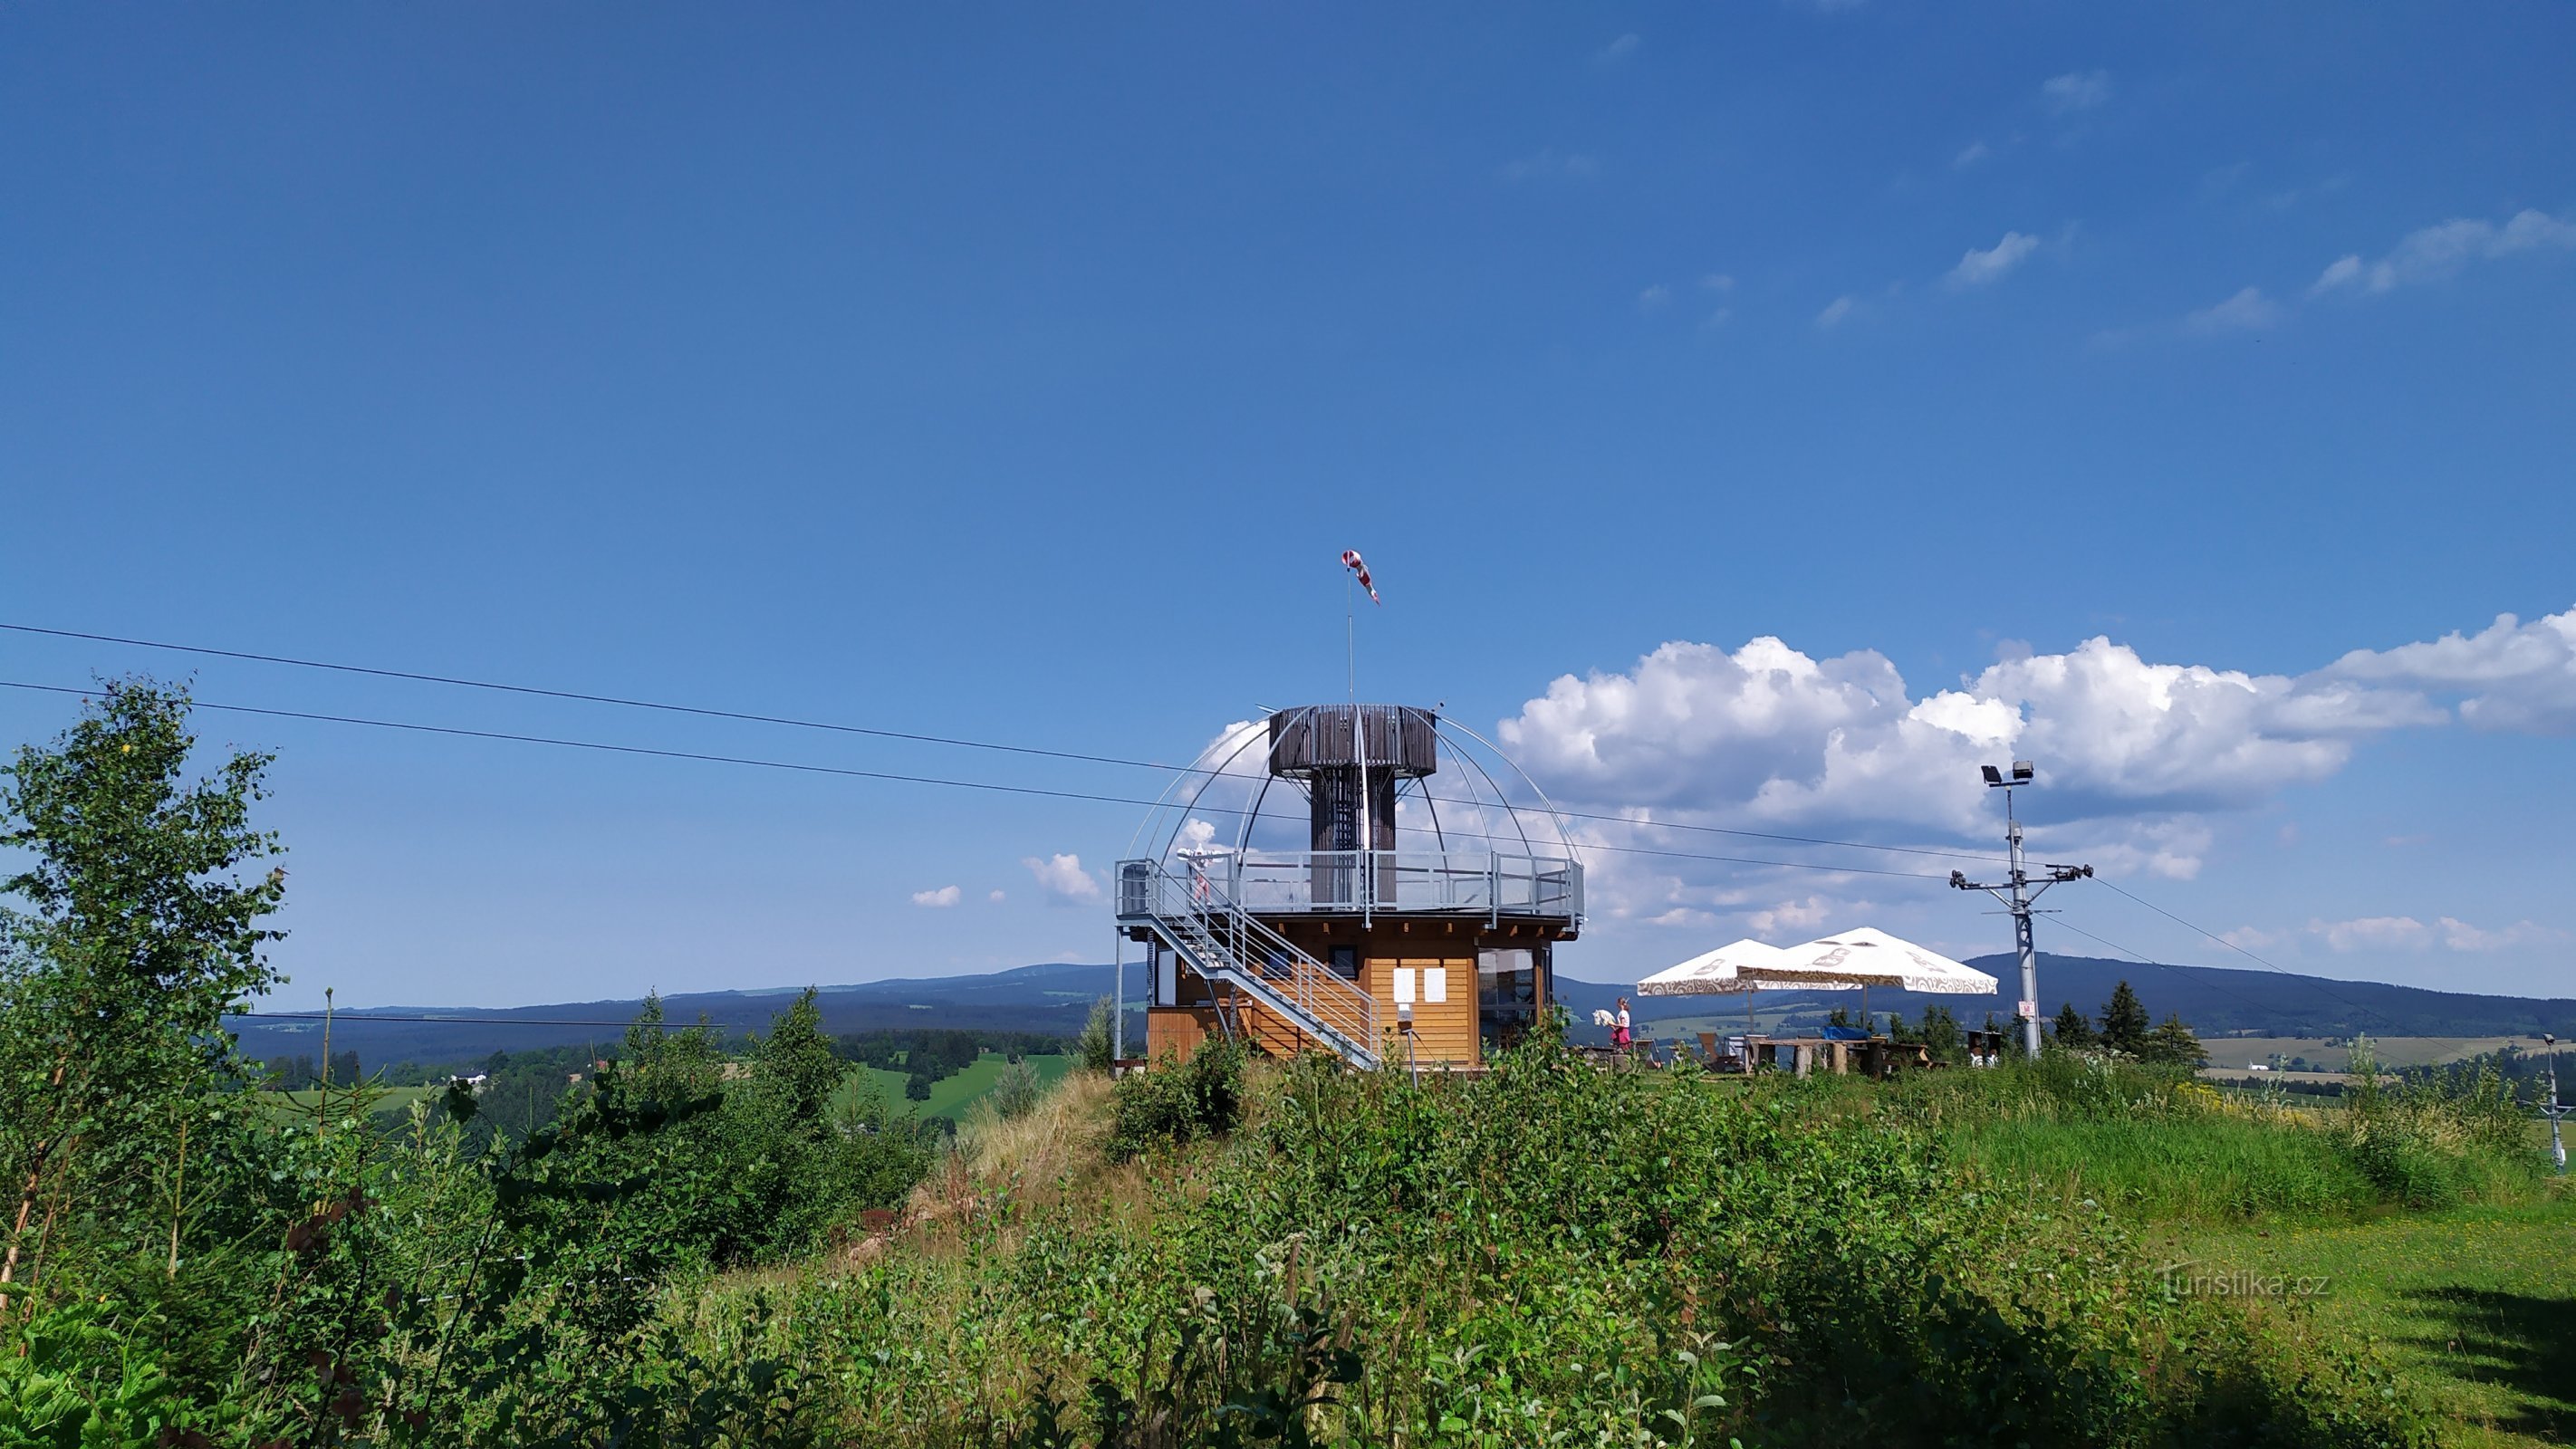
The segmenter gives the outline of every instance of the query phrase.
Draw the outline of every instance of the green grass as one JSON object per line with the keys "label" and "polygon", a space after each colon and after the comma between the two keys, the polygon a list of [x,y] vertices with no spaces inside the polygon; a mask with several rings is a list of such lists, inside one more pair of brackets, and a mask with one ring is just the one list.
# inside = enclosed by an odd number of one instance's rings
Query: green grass
{"label": "green grass", "polygon": [[[905,1073],[862,1067],[854,1068],[835,1097],[835,1106],[845,1105],[854,1098],[860,1081],[870,1082],[897,1114],[909,1110],[922,1117],[946,1117],[953,1121],[962,1120],[965,1111],[994,1087],[1007,1060],[1004,1056],[988,1052],[972,1065],[934,1083],[928,1101],[909,1102],[904,1095]],[[1042,1085],[1052,1084],[1073,1069],[1074,1057],[1059,1055],[1032,1055],[1026,1059],[1036,1071]]]}
{"label": "green grass", "polygon": [[2381,1198],[2376,1186],[2326,1132],[2238,1118],[2210,1117],[2194,1119],[2004,1120],[1955,1130],[1956,1149],[1998,1179],[2062,1186],[2070,1199],[2091,1198],[2127,1216],[2160,1221],[2238,1223],[2275,1216],[2352,1217],[2371,1210]]}
{"label": "green grass", "polygon": [[2158,1240],[2176,1258],[2197,1260],[2190,1273],[2222,1276],[2238,1269],[2264,1281],[2275,1275],[2294,1287],[2303,1278],[2320,1291],[2285,1308],[2336,1334],[2378,1340],[2405,1379],[2451,1422],[2447,1442],[2497,1447],[2576,1441],[2576,1197],[2561,1193],[2550,1201],[2505,1208],[2475,1207],[2350,1223],[2215,1231],[2183,1229]]}
{"label": "green grass", "polygon": [[[406,1112],[414,1100],[422,1098],[435,1099],[444,1089],[440,1087],[409,1086],[381,1088],[371,1107],[372,1112]],[[303,1089],[292,1092],[274,1092],[269,1095],[308,1110],[319,1105],[322,1095],[320,1089]],[[346,1101],[347,1089],[335,1087],[332,1092],[335,1099]]]}

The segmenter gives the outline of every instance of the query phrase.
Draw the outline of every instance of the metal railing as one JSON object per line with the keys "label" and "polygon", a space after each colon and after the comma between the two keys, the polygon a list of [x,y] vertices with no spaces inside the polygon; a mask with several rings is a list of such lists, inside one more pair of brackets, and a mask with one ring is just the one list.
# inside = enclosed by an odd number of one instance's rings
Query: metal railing
{"label": "metal railing", "polygon": [[1378,1065],[1378,1004],[1363,987],[1338,975],[1250,915],[1207,874],[1169,872],[1154,861],[1122,861],[1118,874],[1120,920],[1148,926],[1204,978],[1229,985],[1352,1064],[1366,1069]]}
{"label": "metal railing", "polygon": [[[1221,897],[1256,915],[1412,913],[1579,919],[1583,908],[1582,867],[1569,858],[1489,852],[1333,851],[1250,851],[1216,854],[1189,862],[1181,873],[1202,898]],[[1121,862],[1122,881],[1131,865],[1160,870],[1158,861]]]}

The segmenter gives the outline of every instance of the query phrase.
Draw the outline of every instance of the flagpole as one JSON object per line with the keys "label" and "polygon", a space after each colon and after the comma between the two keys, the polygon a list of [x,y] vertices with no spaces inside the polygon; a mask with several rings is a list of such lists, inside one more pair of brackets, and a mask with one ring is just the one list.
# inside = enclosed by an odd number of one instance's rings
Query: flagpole
{"label": "flagpole", "polygon": [[1346,607],[1346,695],[1355,704],[1355,596],[1353,592],[1355,585],[1353,571],[1344,567]]}

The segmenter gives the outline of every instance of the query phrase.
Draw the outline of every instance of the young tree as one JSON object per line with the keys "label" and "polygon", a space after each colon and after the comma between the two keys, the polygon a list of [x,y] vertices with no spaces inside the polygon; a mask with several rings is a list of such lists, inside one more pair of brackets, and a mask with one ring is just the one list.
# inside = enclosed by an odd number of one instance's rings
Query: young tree
{"label": "young tree", "polygon": [[2053,1039],[2060,1045],[2070,1049],[2081,1049],[2095,1044],[2095,1035],[2086,1017],[2074,1007],[2071,1001],[2063,1004],[2052,1026]]}
{"label": "young tree", "polygon": [[2101,1012],[2100,1041],[2107,1048],[2132,1056],[2141,1055],[2150,1032],[2151,1018],[2128,982],[2124,979],[2117,983],[2113,994]]}
{"label": "young tree", "polygon": [[1937,1061],[1956,1061],[1964,1059],[1964,1037],[1955,1016],[1946,1006],[1936,1004],[1926,1008],[1920,1037]]}
{"label": "young tree", "polygon": [[2188,1066],[2196,1069],[2206,1064],[2207,1054],[2201,1042],[2176,1013],[2171,1013],[2149,1036],[2140,1055],[2146,1061]]}
{"label": "young tree", "polygon": [[1112,1069],[1115,1044],[1113,1030],[1115,1009],[1109,997],[1103,997],[1094,1003],[1079,1040],[1078,1053],[1083,1067],[1087,1070],[1106,1073]]}
{"label": "young tree", "polygon": [[793,1121],[811,1126],[823,1122],[826,1107],[847,1068],[821,1030],[817,988],[808,986],[787,1012],[774,1020],[771,1034],[754,1045],[753,1058],[754,1075],[761,1089],[778,1098]]}
{"label": "young tree", "polygon": [[187,692],[139,678],[113,682],[49,748],[21,747],[0,786],[0,842],[32,858],[5,886],[27,909],[0,912],[0,1145],[16,1200],[1,1226],[0,1283],[21,1280],[34,1239],[55,1214],[78,1215],[116,1231],[142,1205],[174,1118],[204,1113],[237,1068],[221,1018],[277,981],[260,948],[283,935],[262,924],[283,900],[282,867],[243,881],[236,872],[283,850],[276,837],[250,825],[250,805],[262,797],[268,754],[235,752],[210,779],[184,778],[193,747]]}
{"label": "young tree", "polygon": [[1023,1059],[1008,1064],[996,1080],[991,1096],[995,1112],[1002,1120],[1011,1120],[1025,1115],[1036,1107],[1043,1094],[1042,1085],[1034,1067]]}

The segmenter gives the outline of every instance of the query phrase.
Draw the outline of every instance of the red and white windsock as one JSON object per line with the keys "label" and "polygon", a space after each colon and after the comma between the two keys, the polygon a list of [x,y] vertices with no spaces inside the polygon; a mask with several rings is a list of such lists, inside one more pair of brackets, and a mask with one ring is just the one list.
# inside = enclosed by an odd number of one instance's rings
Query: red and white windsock
{"label": "red and white windsock", "polygon": [[1374,588],[1369,569],[1358,551],[1346,549],[1341,556],[1342,564],[1355,574],[1359,585],[1369,593],[1373,603],[1382,605],[1382,600]]}

